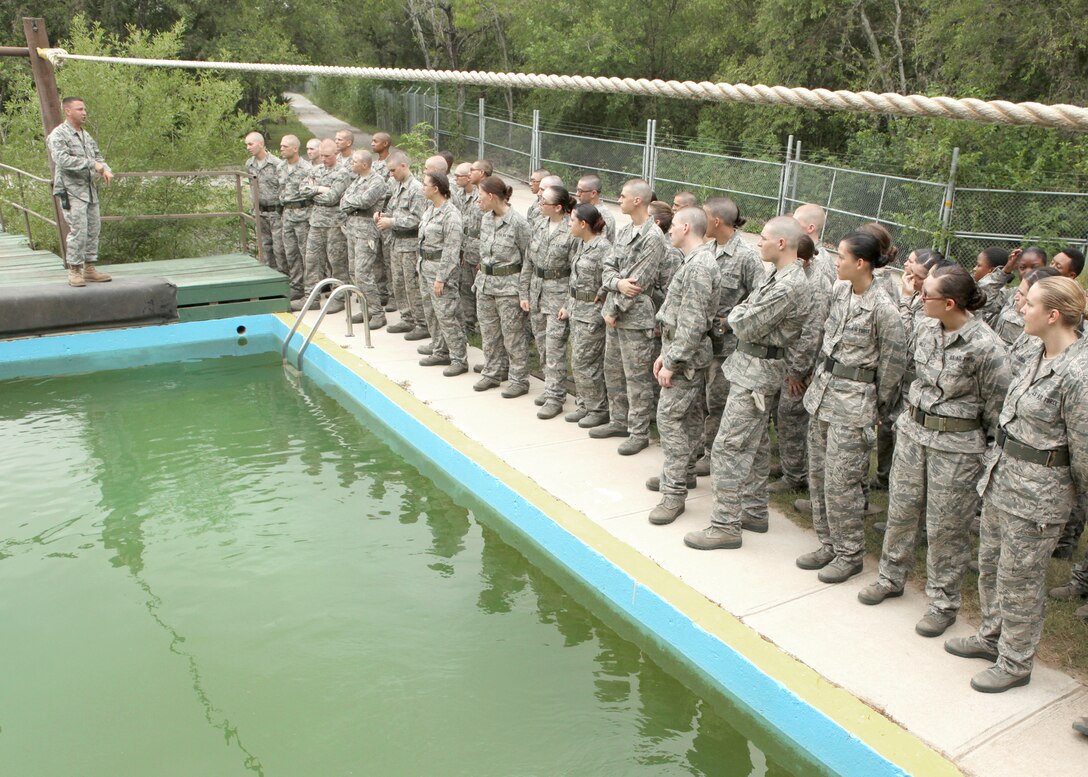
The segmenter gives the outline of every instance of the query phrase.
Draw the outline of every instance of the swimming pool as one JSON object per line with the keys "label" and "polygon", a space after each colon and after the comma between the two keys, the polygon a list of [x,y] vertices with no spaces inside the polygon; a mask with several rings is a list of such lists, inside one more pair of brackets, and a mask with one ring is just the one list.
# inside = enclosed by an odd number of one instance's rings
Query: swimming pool
{"label": "swimming pool", "polygon": [[[113,449],[122,450],[127,464],[116,469],[138,471],[143,450],[166,460],[184,460],[171,443],[178,435],[164,433],[164,420],[191,404],[186,398],[193,391],[182,387],[203,356],[215,398],[204,398],[195,408],[217,408],[211,428],[232,427],[245,416],[257,424],[238,439],[229,434],[229,443],[241,443],[245,455],[225,457],[199,431],[208,429],[208,417],[183,438],[197,457],[182,472],[195,472],[200,476],[170,476],[183,485],[179,493],[195,498],[196,507],[182,509],[185,519],[173,514],[176,497],[150,508],[136,534],[154,540],[138,551],[125,541],[109,539],[106,530],[97,526],[80,546],[36,554],[39,534],[28,530],[18,537],[24,555],[55,571],[46,574],[68,574],[72,591],[81,592],[83,583],[61,563],[89,564],[112,582],[122,578],[137,601],[141,628],[168,640],[140,675],[138,657],[122,658],[121,670],[133,668],[125,677],[168,677],[181,665],[192,683],[181,689],[182,705],[202,710],[195,725],[221,739],[215,751],[230,764],[264,769],[276,764],[272,772],[297,773],[589,774],[608,773],[763,773],[769,763],[771,772],[814,773],[809,757],[797,753],[798,744],[838,774],[893,774],[902,772],[790,693],[737,661],[729,649],[562,527],[560,517],[548,515],[450,444],[449,435],[423,416],[407,411],[344,366],[333,354],[318,348],[307,351],[307,370],[316,379],[316,385],[284,378],[276,358],[268,358],[287,328],[272,316],[6,343],[0,352],[0,377],[24,376],[22,380],[4,385],[5,398],[13,385],[38,400],[48,384],[34,378],[129,365],[159,365],[127,373],[142,378],[143,388],[85,391],[92,399],[65,401],[38,414],[57,426],[50,430],[53,440],[67,439],[74,418],[132,418],[120,426]],[[564,688],[590,705],[576,715],[570,698],[543,706],[544,715],[526,714],[527,727],[513,726],[514,735],[495,734],[492,726],[533,708],[537,693],[515,691],[508,680],[496,684],[522,703],[498,705],[504,712],[490,720],[481,712],[495,708],[491,702],[479,701],[487,671],[473,682],[454,687],[454,691],[438,693],[431,680],[448,679],[440,668],[455,665],[439,659],[436,678],[423,671],[426,704],[433,704],[445,714],[433,718],[396,712],[361,717],[369,724],[352,732],[379,730],[373,724],[391,723],[391,728],[411,732],[410,747],[419,748],[423,761],[403,760],[409,746],[397,746],[389,761],[373,772],[357,751],[340,754],[344,760],[311,769],[291,759],[307,751],[291,743],[313,738],[328,743],[351,738],[335,726],[319,733],[322,704],[329,699],[343,701],[334,682],[315,702],[302,690],[315,684],[299,678],[282,693],[273,692],[283,674],[290,675],[301,656],[316,659],[321,664],[345,657],[321,655],[320,645],[360,645],[362,636],[323,633],[329,620],[354,624],[373,611],[369,602],[365,608],[358,592],[381,589],[401,594],[392,583],[399,573],[387,570],[369,582],[354,565],[338,566],[330,561],[314,562],[322,576],[297,572],[295,577],[266,570],[265,564],[295,569],[294,554],[312,550],[320,542],[338,553],[341,545],[362,554],[366,547],[351,544],[365,537],[405,551],[390,554],[410,566],[421,543],[429,545],[420,570],[423,580],[411,587],[417,596],[408,599],[381,598],[394,612],[409,613],[408,627],[382,623],[392,635],[423,623],[443,626],[443,619],[418,607],[434,595],[460,591],[462,599],[474,599],[472,613],[440,629],[457,637],[473,633],[458,627],[469,624],[486,611],[485,600],[521,613],[517,603],[527,597],[528,620],[548,625],[545,641],[574,643],[560,651],[561,665],[578,652],[592,652],[601,660],[552,674],[537,668],[538,663],[521,664],[521,674],[537,674],[545,691]],[[268,622],[275,621],[280,610],[249,589],[271,587],[272,599],[313,617],[302,621],[315,629],[295,628],[273,640],[249,640],[261,632],[262,621],[247,621],[248,608],[263,614]],[[257,681],[244,681],[211,657],[221,650],[204,651],[221,629],[235,637],[238,656],[256,652],[241,668],[248,670],[268,658],[279,672],[266,669]],[[464,579],[485,580],[492,547],[508,547],[511,540],[514,554],[533,556],[532,572],[500,573],[502,586],[478,586],[476,591],[459,590]],[[150,761],[169,751],[160,732],[171,724],[153,725],[156,697],[128,706],[138,711],[136,732],[124,738],[149,743],[142,751]],[[54,638],[82,623],[93,630],[97,622],[80,620],[88,608],[49,608],[43,599],[54,586],[37,586],[30,622],[53,609]],[[231,475],[234,461],[239,459],[259,472],[263,466],[280,472],[290,456],[297,453],[294,475],[316,472],[326,479],[273,486],[242,466],[243,478]],[[421,506],[415,496],[393,504],[384,503],[400,485],[396,475],[403,468],[418,469],[430,485]],[[372,443],[360,444],[352,435],[364,434],[392,445],[392,454],[377,457],[371,471],[360,461],[343,459],[343,451],[372,451]],[[492,639],[505,647],[485,662],[488,670],[536,654],[510,636]],[[302,421],[265,425],[258,411],[302,403],[316,415]],[[307,490],[293,509],[281,505],[277,521],[250,517],[249,503],[277,503],[284,493]],[[425,659],[394,666],[366,685],[385,690],[387,699],[399,698],[391,678],[404,678],[409,667],[431,668]],[[345,503],[357,506],[369,500],[391,514],[333,520]],[[358,705],[333,720],[354,719],[360,708],[370,708],[363,688],[345,680],[346,697]],[[332,443],[300,445],[296,430],[319,426],[331,435]],[[458,645],[458,639],[430,636],[426,656],[444,655],[436,649]],[[23,570],[17,574],[12,552],[0,566],[0,580],[7,571],[23,582],[37,572]],[[598,619],[635,646],[618,649],[600,626],[584,624]],[[111,381],[125,372],[61,378],[59,383]],[[61,521],[47,533],[50,544],[79,534]],[[411,543],[395,534],[392,538],[383,532],[405,527],[423,531]],[[436,771],[433,759],[445,754],[468,754],[462,767],[445,760]],[[8,720],[0,720],[0,750],[6,741],[18,741]],[[720,686],[736,688],[741,704],[734,708],[718,693]],[[110,689],[125,685],[116,681],[81,698],[110,700]],[[645,709],[666,711],[665,721],[638,723]],[[254,476],[258,481],[257,497],[240,498],[241,486]],[[540,761],[543,753],[571,751],[573,761]],[[52,482],[50,496],[66,475],[76,484],[83,482],[64,466]],[[771,724],[761,730],[743,710],[757,709]],[[39,467],[59,457],[61,450],[48,449],[34,460]],[[246,710],[272,715],[273,724],[251,723]],[[714,742],[724,738],[740,745],[726,757]],[[234,374],[274,373],[274,381],[253,381]],[[181,771],[195,751],[186,745],[178,751]],[[220,534],[240,556],[231,555],[214,543]],[[109,713],[97,721],[102,732],[111,732]],[[645,681],[631,668],[654,665]],[[564,585],[543,596],[538,591],[560,579]],[[427,750],[428,736],[446,744],[437,751]],[[367,674],[352,663],[346,673],[353,679]],[[626,724],[615,723],[620,708],[632,714]],[[214,580],[231,595],[208,593]],[[395,431],[395,436],[375,424],[370,412]],[[484,623],[518,616],[489,613]],[[196,559],[186,543],[205,543]],[[287,655],[278,656],[268,643],[287,646]],[[133,534],[119,524],[109,537]],[[751,741],[748,743],[725,723],[727,718]],[[17,480],[28,487],[34,479],[32,471]],[[206,680],[213,673],[219,681],[210,693]],[[125,503],[110,512],[124,513],[137,502]],[[616,735],[613,725],[629,725],[624,735]],[[562,566],[553,565],[540,547],[562,562]],[[374,650],[357,663],[375,663]],[[5,460],[1,472],[23,464]],[[314,596],[302,606],[294,594]],[[88,753],[101,738],[88,736]],[[58,657],[41,668],[63,666]],[[572,739],[560,740],[552,736],[565,731]],[[353,490],[369,482],[362,497]],[[85,667],[86,675],[95,676],[94,664]],[[519,752],[531,754],[526,761],[516,760]],[[668,689],[658,695],[651,691],[657,685]],[[326,607],[317,596],[323,592],[329,599]],[[279,389],[253,387],[273,382]],[[685,691],[677,678],[697,690]],[[87,720],[92,713],[76,704]],[[195,577],[200,584],[176,581]],[[23,416],[11,411],[10,423]],[[93,481],[90,493],[103,490]],[[586,678],[593,678],[587,699]],[[241,582],[256,574],[252,585]],[[627,761],[608,761],[626,754]],[[113,410],[102,413],[103,401]],[[188,619],[174,618],[175,609]],[[282,390],[288,398],[273,399]],[[51,651],[31,651],[35,657]]]}

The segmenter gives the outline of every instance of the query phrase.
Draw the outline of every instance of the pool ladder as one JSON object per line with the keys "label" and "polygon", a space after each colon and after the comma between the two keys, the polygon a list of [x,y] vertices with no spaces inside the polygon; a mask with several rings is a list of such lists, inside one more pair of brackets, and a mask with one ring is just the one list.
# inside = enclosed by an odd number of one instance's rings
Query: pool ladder
{"label": "pool ladder", "polygon": [[363,316],[364,342],[366,348],[372,348],[369,321],[369,311],[361,290],[355,285],[342,283],[338,278],[326,278],[314,286],[283,344],[282,357],[286,363],[289,345],[293,337],[298,330],[306,313],[320,293],[329,286],[335,286],[320,311],[319,316],[307,335],[297,355],[296,368],[301,371],[304,354],[325,317],[332,302],[340,295],[344,295],[346,326],[345,337],[353,337],[352,311],[351,298],[353,293],[358,299]]}

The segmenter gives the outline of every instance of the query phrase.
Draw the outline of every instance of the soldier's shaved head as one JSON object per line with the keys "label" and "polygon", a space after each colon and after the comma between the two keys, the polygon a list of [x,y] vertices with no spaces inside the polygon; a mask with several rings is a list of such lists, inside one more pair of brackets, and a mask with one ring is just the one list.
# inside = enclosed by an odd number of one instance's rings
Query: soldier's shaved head
{"label": "soldier's shaved head", "polygon": [[735,201],[727,197],[717,197],[708,200],[703,206],[708,216],[712,219],[718,219],[725,225],[731,227],[740,226],[736,224],[739,218],[739,208]]}
{"label": "soldier's shaved head", "polygon": [[809,203],[799,206],[794,212],[793,217],[800,223],[806,234],[816,240],[822,233],[826,219],[826,211],[822,206],[813,203]]}
{"label": "soldier's shaved head", "polygon": [[435,155],[426,159],[423,169],[425,173],[438,172],[446,174],[448,171],[448,165],[446,159],[440,155]]}
{"label": "soldier's shaved head", "polygon": [[556,175],[547,175],[540,181],[540,189],[543,191],[554,186],[564,186],[562,179]]}
{"label": "soldier's shaved head", "polygon": [[783,241],[786,247],[796,250],[800,239],[804,232],[802,226],[794,216],[779,216],[768,221],[763,228],[761,236]]}
{"label": "soldier's shaved head", "polygon": [[263,135],[258,132],[250,132],[245,137],[244,142],[248,153],[252,156],[262,159],[265,152],[265,143]]}
{"label": "soldier's shaved head", "polygon": [[291,146],[297,149],[300,147],[300,142],[298,137],[294,135],[289,134],[285,135],[281,138],[281,147],[285,146]]}
{"label": "soldier's shaved head", "polygon": [[455,170],[455,176],[458,177],[467,176],[471,173],[472,167],[471,163],[465,162],[458,164]]}
{"label": "soldier's shaved head", "polygon": [[317,164],[319,162],[320,146],[320,140],[316,138],[310,138],[306,144],[306,151],[308,160],[313,164]]}
{"label": "soldier's shaved head", "polygon": [[358,149],[353,152],[352,157],[353,160],[357,160],[368,165],[372,164],[373,158],[372,154],[368,151],[364,149]]}
{"label": "soldier's shaved head", "polygon": [[701,240],[705,234],[707,225],[707,220],[705,212],[700,208],[690,206],[679,209],[673,216],[673,224],[687,225],[691,228],[691,232],[697,236]]}
{"label": "soldier's shaved head", "polygon": [[387,154],[391,143],[391,139],[388,133],[384,132],[377,132],[372,136],[371,143],[371,150],[381,158],[383,154]]}
{"label": "soldier's shaved head", "polygon": [[672,205],[674,212],[678,211],[682,208],[697,206],[697,199],[694,194],[688,191],[680,191],[674,194]]}
{"label": "soldier's shaved head", "polygon": [[320,144],[319,151],[322,162],[328,167],[334,167],[336,163],[339,152],[333,139],[323,139]]}
{"label": "soldier's shaved head", "polygon": [[245,142],[248,143],[252,141],[260,141],[263,145],[264,141],[264,137],[260,132],[254,131],[249,133],[245,137]]}
{"label": "soldier's shaved head", "polygon": [[652,198],[652,190],[648,183],[641,179],[632,179],[625,184],[622,191],[629,197],[641,199],[643,203],[648,205]]}
{"label": "soldier's shaved head", "polygon": [[401,151],[394,151],[387,157],[386,162],[388,168],[390,169],[402,165],[409,165],[409,159],[407,154]]}

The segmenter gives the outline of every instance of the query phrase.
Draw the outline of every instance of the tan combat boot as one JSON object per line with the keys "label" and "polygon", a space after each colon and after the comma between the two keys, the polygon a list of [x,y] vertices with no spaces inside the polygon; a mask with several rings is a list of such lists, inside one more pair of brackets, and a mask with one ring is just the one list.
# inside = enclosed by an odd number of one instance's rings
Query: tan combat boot
{"label": "tan combat boot", "polygon": [[98,271],[93,263],[88,262],[83,265],[83,280],[89,282],[108,282],[112,280],[112,276]]}
{"label": "tan combat boot", "polygon": [[78,265],[69,265],[68,272],[68,282],[70,286],[77,287],[84,287],[86,284],[83,278],[82,267]]}

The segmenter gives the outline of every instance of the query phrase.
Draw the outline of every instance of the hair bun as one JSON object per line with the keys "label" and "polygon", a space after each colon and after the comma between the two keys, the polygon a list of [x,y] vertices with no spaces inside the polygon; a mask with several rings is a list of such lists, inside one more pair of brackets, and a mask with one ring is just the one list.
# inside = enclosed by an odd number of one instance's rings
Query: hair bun
{"label": "hair bun", "polygon": [[746,218],[738,215],[737,219],[734,222],[733,226],[738,229],[744,226],[747,222]]}

